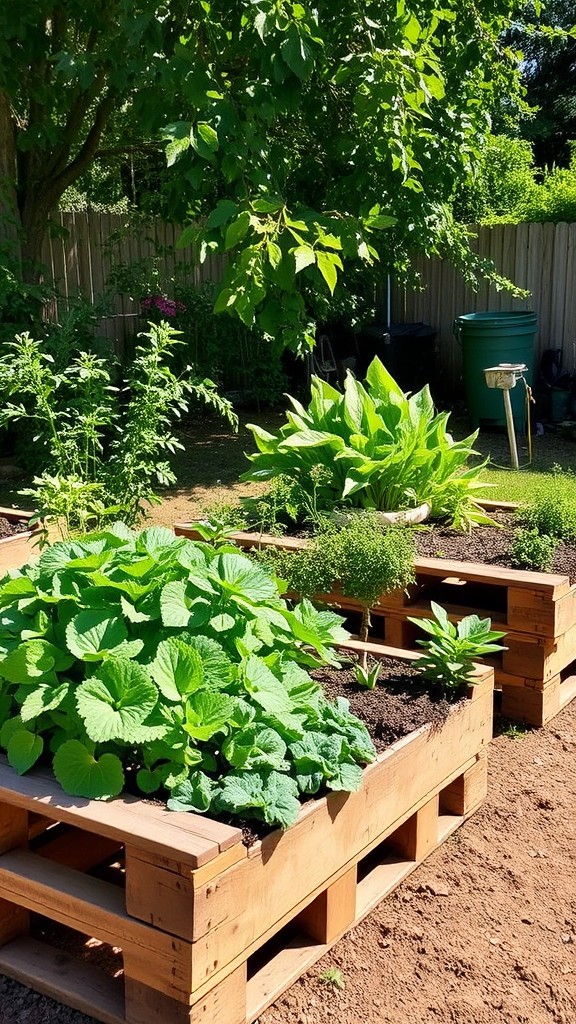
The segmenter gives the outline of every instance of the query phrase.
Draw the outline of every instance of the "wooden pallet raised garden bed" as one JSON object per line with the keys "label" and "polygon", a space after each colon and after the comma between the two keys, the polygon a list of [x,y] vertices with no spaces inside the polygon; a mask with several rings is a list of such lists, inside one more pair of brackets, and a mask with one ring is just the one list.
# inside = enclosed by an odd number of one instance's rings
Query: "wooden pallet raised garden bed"
{"label": "wooden pallet raised garden bed", "polygon": [[[416,583],[407,590],[384,595],[372,612],[372,638],[391,646],[410,649],[415,647],[416,638],[424,635],[408,620],[408,616],[430,617],[430,599],[444,606],[453,622],[473,612],[492,618],[493,628],[506,631],[506,652],[489,662],[495,669],[495,682],[502,692],[502,712],[506,717],[537,726],[543,726],[576,696],[576,585],[571,585],[567,576],[419,556],[415,563]],[[239,532],[229,538],[245,550],[258,546],[275,546],[297,551],[307,544],[305,540]],[[362,611],[359,601],[335,591],[328,595],[318,595],[319,599],[353,614]],[[175,534],[198,538],[197,534],[185,524],[175,524]]]}
{"label": "wooden pallet raised garden bed", "polygon": [[[0,539],[0,578],[10,569],[17,569],[21,567],[37,555],[38,551],[34,546],[40,531],[38,526]],[[26,526],[34,514],[33,512],[0,507],[0,518],[5,519],[12,523],[19,523]]]}
{"label": "wooden pallet raised garden bed", "polygon": [[[172,812],[130,796],[102,803],[64,795],[51,777],[36,771],[18,778],[3,761],[0,767],[0,971],[110,1024],[244,1024],[253,1020],[342,935],[382,899],[481,804],[486,792],[486,748],[492,733],[492,670],[480,666],[466,699],[453,707],[443,725],[422,727],[388,748],[365,770],[362,789],[354,794],[336,793],[306,803],[294,825],[284,832],[276,830],[248,849],[242,844],[239,830],[196,815]],[[123,977],[110,977],[90,965],[86,948],[80,963],[58,948],[46,919],[122,950]],[[415,654],[403,651],[400,656],[412,661]]]}

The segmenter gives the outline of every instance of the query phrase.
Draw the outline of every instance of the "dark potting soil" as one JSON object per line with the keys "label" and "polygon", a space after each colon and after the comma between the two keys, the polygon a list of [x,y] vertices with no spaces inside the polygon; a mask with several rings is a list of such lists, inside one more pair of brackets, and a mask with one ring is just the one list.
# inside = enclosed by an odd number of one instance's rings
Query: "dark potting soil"
{"label": "dark potting soil", "polygon": [[[415,529],[414,534],[417,552],[421,556],[450,559],[504,566],[513,568],[508,552],[518,523],[514,514],[509,512],[496,512],[489,515],[500,525],[495,527],[483,526],[476,526],[469,532],[462,532],[438,525]],[[576,582],[576,544],[558,543],[550,572],[569,576],[571,584]]]}
{"label": "dark potting soil", "polygon": [[19,520],[13,521],[1,516],[0,517],[0,539],[6,538],[25,531],[29,528],[28,522],[24,520]]}
{"label": "dark potting soil", "polygon": [[444,722],[453,704],[438,693],[432,692],[418,669],[399,659],[387,658],[381,662],[381,668],[376,687],[372,690],[362,687],[355,681],[352,668],[338,670],[328,666],[312,671],[312,676],[321,683],[327,697],[332,700],[344,695],[350,704],[350,709],[366,726],[377,751],[381,752],[396,741],[428,723],[437,728]]}

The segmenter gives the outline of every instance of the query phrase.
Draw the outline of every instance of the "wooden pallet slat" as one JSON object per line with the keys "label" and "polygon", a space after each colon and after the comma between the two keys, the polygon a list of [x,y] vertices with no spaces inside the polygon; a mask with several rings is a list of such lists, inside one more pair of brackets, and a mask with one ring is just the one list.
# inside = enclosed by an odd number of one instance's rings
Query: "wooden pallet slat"
{"label": "wooden pallet slat", "polygon": [[[417,627],[408,621],[409,617],[431,618],[430,600],[435,600],[443,606],[454,623],[472,612],[490,618],[494,629],[504,632],[506,649],[498,659],[487,659],[496,669],[495,679],[503,694],[503,714],[539,727],[545,724],[576,696],[574,687],[565,680],[576,674],[576,584],[571,585],[568,576],[444,559],[418,556],[415,562],[416,582],[405,590],[383,595],[371,611],[372,624],[371,639],[389,647],[412,649],[423,636]],[[300,538],[279,538],[239,531],[229,537],[243,549],[275,546],[287,550],[303,550],[308,542]],[[344,596],[336,588],[332,594],[317,594],[316,599],[349,614],[349,628],[354,629],[355,618],[363,610],[360,602],[352,596]],[[189,524],[179,523],[174,528],[177,535],[197,538],[198,534]],[[489,512],[503,503],[482,502]]]}
{"label": "wooden pallet slat", "polygon": [[[486,763],[484,752],[492,734],[492,671],[480,667],[467,699],[454,707],[441,727],[424,726],[391,746],[364,770],[362,788],[356,793],[335,792],[306,803],[292,828],[272,832],[247,851],[224,833],[224,847],[207,860],[195,858],[183,820],[194,830],[194,815],[172,813],[174,828],[158,808],[122,797],[106,803],[65,798],[54,780],[37,771],[22,779],[1,762],[0,770],[0,970],[110,1024],[247,1024],[286,986],[411,871],[476,809],[485,791]],[[50,944],[60,924],[121,949],[124,977],[121,983],[73,962]],[[42,943],[28,936],[29,918],[38,914],[53,924],[41,928]],[[118,858],[112,883],[99,869],[96,877],[85,870]],[[295,946],[282,938],[285,926],[301,935]],[[219,836],[219,824],[205,818],[205,833]],[[153,823],[147,837],[142,836],[145,820]],[[180,848],[170,847],[169,836],[180,840]],[[276,952],[267,952],[268,940],[276,942]]]}

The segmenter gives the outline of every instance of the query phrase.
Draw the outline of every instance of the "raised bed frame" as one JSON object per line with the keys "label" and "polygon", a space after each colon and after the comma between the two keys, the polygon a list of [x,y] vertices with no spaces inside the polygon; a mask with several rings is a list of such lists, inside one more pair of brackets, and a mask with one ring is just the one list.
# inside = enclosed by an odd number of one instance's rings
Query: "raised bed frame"
{"label": "raised bed frame", "polygon": [[[502,692],[502,713],[509,718],[537,726],[543,726],[576,696],[576,585],[570,585],[568,576],[419,556],[415,564],[416,583],[405,590],[383,595],[372,611],[372,639],[403,649],[411,649],[422,632],[408,620],[408,616],[431,617],[430,599],[443,605],[454,622],[473,612],[492,618],[492,626],[507,633],[504,643],[507,648],[499,657],[488,661],[495,669],[495,682]],[[252,547],[280,547],[286,550],[298,550],[306,546],[306,540],[238,532],[230,535],[230,539],[246,550]],[[317,597],[322,601],[339,606],[345,612],[360,613],[361,603],[336,591]],[[186,524],[175,524],[175,534],[199,539],[199,535]],[[484,503],[491,508],[503,507],[494,503]]]}
{"label": "raised bed frame", "polygon": [[[20,568],[35,556],[34,543],[39,533],[39,527],[0,539],[0,578],[10,569]],[[12,522],[20,522],[27,523],[35,513],[0,506],[0,517]]]}
{"label": "raised bed frame", "polygon": [[[362,789],[355,794],[333,793],[305,804],[296,823],[285,832],[276,830],[247,850],[238,830],[197,815],[175,813],[128,796],[103,803],[65,796],[51,777],[37,771],[21,778],[0,761],[0,971],[108,1024],[246,1024],[254,1019],[481,805],[486,793],[486,747],[492,735],[492,670],[480,666],[466,699],[452,708],[443,726],[424,726],[391,746],[365,769]],[[67,956],[55,944],[52,925],[43,928],[48,942],[29,936],[31,912],[123,950],[124,977],[114,978]],[[412,661],[413,652],[388,652]]]}

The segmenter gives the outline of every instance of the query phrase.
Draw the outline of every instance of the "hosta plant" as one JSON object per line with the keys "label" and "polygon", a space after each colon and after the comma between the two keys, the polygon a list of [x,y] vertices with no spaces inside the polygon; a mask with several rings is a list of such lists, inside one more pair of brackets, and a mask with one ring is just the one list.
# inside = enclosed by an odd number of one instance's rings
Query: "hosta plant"
{"label": "hosta plant", "polygon": [[408,619],[429,634],[429,639],[416,641],[426,652],[413,664],[423,670],[424,677],[436,685],[446,694],[454,695],[463,690],[473,678],[474,663],[484,656],[500,652],[505,649],[498,641],[507,634],[492,630],[490,618],[481,619],[475,614],[464,617],[456,625],[449,621],[447,612],[443,607],[432,601],[431,606],[433,619],[411,618]]}
{"label": "hosta plant", "polygon": [[[337,505],[394,512],[429,503],[432,518],[444,518],[457,528],[467,528],[473,523],[491,522],[474,500],[475,491],[482,486],[480,478],[485,463],[468,466],[477,432],[457,442],[447,430],[449,413],[436,413],[428,386],[412,396],[405,395],[376,356],[368,369],[364,386],[348,371],[342,393],[318,377],[311,377],[312,399],[307,409],[292,397],[286,423],[276,435],[250,424],[259,451],[251,456],[252,468],[241,478],[247,480],[270,480],[280,475],[297,484],[304,492],[316,494],[316,507],[330,509]],[[313,482],[320,466],[325,471],[320,487]]]}
{"label": "hosta plant", "polygon": [[362,766],[375,756],[366,728],[350,713],[345,699],[329,703],[306,669],[325,662],[337,663],[330,645],[346,636],[339,617],[330,611],[318,611],[306,600],[290,610],[270,573],[233,548],[191,542],[157,526],[136,535],[120,523],[104,531],[46,548],[38,561],[8,575],[0,584],[0,741],[13,768],[21,774],[39,762],[48,763],[65,792],[82,797],[105,798],[119,794],[129,778],[142,793],[169,792],[169,807],[205,812],[236,814],[287,827],[298,815],[300,797],[324,789],[353,790],[361,786]]}

